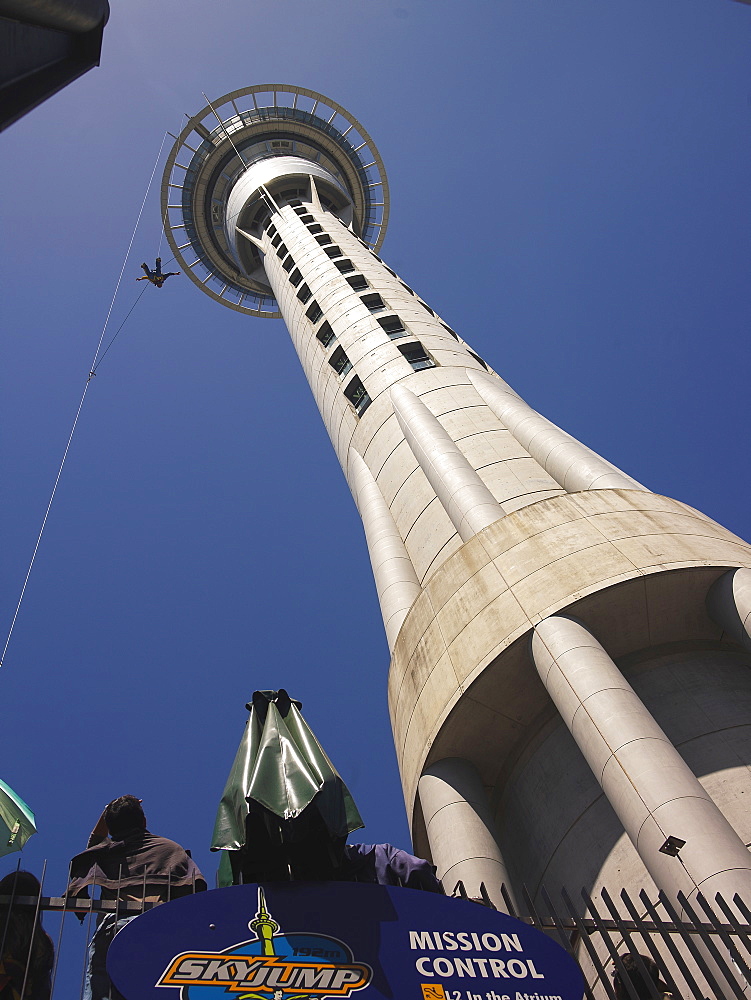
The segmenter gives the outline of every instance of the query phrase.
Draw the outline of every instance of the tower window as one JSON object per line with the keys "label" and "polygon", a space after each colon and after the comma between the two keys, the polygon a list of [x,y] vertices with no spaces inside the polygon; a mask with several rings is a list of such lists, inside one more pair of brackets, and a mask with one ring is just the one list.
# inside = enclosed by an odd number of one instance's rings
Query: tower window
{"label": "tower window", "polygon": [[388,273],[392,275],[392,277],[399,279],[397,275],[391,268],[384,264],[384,266]]}
{"label": "tower window", "polygon": [[287,255],[288,251],[286,247],[282,242],[279,246],[276,251],[278,258],[283,259]]}
{"label": "tower window", "polygon": [[272,238],[278,234],[276,228],[273,224],[269,219],[265,227],[268,234]]}
{"label": "tower window", "polygon": [[300,286],[300,287],[297,293],[297,297],[303,304],[307,303],[310,299],[312,294],[307,284],[305,283]]}
{"label": "tower window", "polygon": [[314,299],[306,311],[306,316],[314,325],[320,319],[323,313],[321,308],[317,302]]}
{"label": "tower window", "polygon": [[332,239],[328,234],[324,234],[315,238],[320,245],[325,246],[334,243]]}
{"label": "tower window", "polygon": [[359,291],[369,287],[368,283],[363,275],[359,274],[346,279],[351,286],[355,291]]}
{"label": "tower window", "polygon": [[333,368],[337,375],[342,376],[352,369],[352,364],[341,346],[340,345],[332,354],[328,361],[329,365]]}
{"label": "tower window", "polygon": [[488,365],[477,355],[473,351],[468,351],[471,357],[477,362],[486,370],[488,370]]}
{"label": "tower window", "polygon": [[435,316],[434,312],[424,301],[420,300],[420,303],[423,307],[431,316]]}
{"label": "tower window", "polygon": [[448,326],[444,323],[441,323],[442,326],[454,339],[459,340],[458,335]]}
{"label": "tower window", "polygon": [[303,223],[307,224],[316,222],[313,216],[306,212],[305,214],[300,214],[300,218]]}
{"label": "tower window", "polygon": [[390,315],[378,319],[378,322],[391,339],[397,339],[407,335],[406,331],[400,318],[396,315]]}
{"label": "tower window", "polygon": [[289,205],[295,208],[296,212],[299,208],[303,208],[303,212],[305,210],[302,205],[302,202],[298,199],[290,200]]}
{"label": "tower window", "polygon": [[333,329],[328,321],[324,321],[316,335],[317,338],[326,349],[335,339],[335,335]]}
{"label": "tower window", "polygon": [[271,240],[271,244],[275,249],[281,244],[282,240],[278,233],[275,232],[274,236]]}
{"label": "tower window", "polygon": [[350,259],[345,259],[337,261],[335,265],[342,274],[350,273],[355,271],[355,268]]}
{"label": "tower window", "polygon": [[361,380],[355,375],[349,382],[344,390],[344,395],[354,407],[358,415],[361,416],[370,404],[371,400]]}
{"label": "tower window", "polygon": [[325,252],[329,257],[333,259],[337,257],[344,256],[339,246],[333,245],[335,246],[327,247],[325,248]]}
{"label": "tower window", "polygon": [[318,223],[308,224],[309,231],[314,234],[319,233],[323,233],[323,229]]}
{"label": "tower window", "polygon": [[302,276],[300,270],[296,268],[289,274],[289,280],[295,288],[299,285],[302,280]]}
{"label": "tower window", "polygon": [[399,346],[398,349],[410,364],[415,371],[420,370],[425,368],[434,367],[436,363],[428,353],[420,342],[413,342],[408,344]]}
{"label": "tower window", "polygon": [[361,295],[361,300],[371,313],[377,312],[385,308],[385,305],[380,295],[374,293],[362,296]]}
{"label": "tower window", "polygon": [[411,295],[415,295],[415,293],[406,283],[402,282],[401,283],[404,289],[408,291]]}
{"label": "tower window", "polygon": [[294,266],[294,261],[291,255],[287,255],[289,256],[282,262],[282,267],[286,272],[290,272]]}

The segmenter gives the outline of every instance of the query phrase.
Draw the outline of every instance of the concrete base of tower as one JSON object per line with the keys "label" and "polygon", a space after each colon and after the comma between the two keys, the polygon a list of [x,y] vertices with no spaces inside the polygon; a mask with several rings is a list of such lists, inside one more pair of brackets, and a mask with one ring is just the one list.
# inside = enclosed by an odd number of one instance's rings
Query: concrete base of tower
{"label": "concrete base of tower", "polygon": [[[499,838],[518,875],[535,895],[543,884],[553,892],[564,886],[578,891],[579,887],[606,887],[615,898],[623,886],[655,888],[643,862],[565,724],[552,712],[524,747],[495,801]],[[623,675],[744,843],[751,844],[751,778],[747,764],[751,759],[751,656],[708,643],[689,650],[676,643],[671,649],[649,650],[619,662]],[[679,859],[658,855],[667,871],[674,865],[678,876],[683,868]],[[671,834],[689,840],[686,829],[671,828]],[[736,892],[741,880],[732,880]]]}
{"label": "concrete base of tower", "polygon": [[472,538],[430,577],[405,620],[395,644],[389,680],[390,708],[406,801],[417,852],[430,854],[430,841],[416,791],[421,775],[444,758],[461,758],[476,767],[494,816],[496,840],[512,881],[538,888],[654,887],[642,861],[537,674],[530,652],[531,630],[550,615],[573,615],[601,644],[742,840],[751,843],[751,827],[745,800],[751,801],[751,725],[751,660],[748,653],[708,616],[705,599],[713,583],[730,568],[751,566],[751,547],[703,514],[674,500],[639,491],[601,490],[548,498],[504,517]]}

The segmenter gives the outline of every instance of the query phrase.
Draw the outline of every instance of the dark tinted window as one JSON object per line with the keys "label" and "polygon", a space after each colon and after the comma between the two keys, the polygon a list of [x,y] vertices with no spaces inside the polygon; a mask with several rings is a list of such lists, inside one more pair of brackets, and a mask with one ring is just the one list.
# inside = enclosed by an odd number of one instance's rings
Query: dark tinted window
{"label": "dark tinted window", "polygon": [[341,347],[337,347],[329,359],[329,363],[339,376],[346,374],[352,368],[352,364],[344,351]]}

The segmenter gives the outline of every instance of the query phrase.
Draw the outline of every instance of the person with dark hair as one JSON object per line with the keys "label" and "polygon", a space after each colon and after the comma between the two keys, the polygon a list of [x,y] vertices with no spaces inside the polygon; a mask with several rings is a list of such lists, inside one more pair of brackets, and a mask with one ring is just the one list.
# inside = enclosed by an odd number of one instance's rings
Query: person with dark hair
{"label": "person with dark hair", "polygon": [[[663,997],[668,986],[661,980],[659,967],[655,961],[647,956],[639,955],[651,982],[646,982],[636,957],[628,953],[619,956],[629,982],[635,991],[640,1000],[653,1000],[655,988]],[[613,983],[617,1000],[631,1000],[627,987],[620,972],[616,969],[613,975]]]}
{"label": "person with dark hair", "polygon": [[170,272],[163,274],[161,268],[161,258],[157,256],[154,270],[151,270],[145,262],[140,266],[145,273],[144,276],[135,279],[138,281],[143,280],[147,280],[160,289],[168,277],[178,275],[182,272]]}
{"label": "person with dark hair", "polygon": [[[128,832],[134,829],[146,829],[146,821],[142,806],[142,801],[130,795],[124,795],[108,804],[103,813],[106,830],[114,840],[118,840],[125,836]],[[96,827],[91,836],[97,836]],[[90,842],[88,846],[94,846]]]}
{"label": "person with dark hair", "polygon": [[19,870],[6,875],[0,882],[0,896],[10,897],[10,903],[0,903],[0,936],[2,940],[0,964],[0,1000],[49,1000],[51,993],[51,975],[54,959],[54,949],[51,939],[44,930],[33,906],[14,902],[22,897],[38,898],[41,893],[41,884],[31,872]]}
{"label": "person with dark hair", "polygon": [[[102,900],[118,900],[122,903],[156,904],[207,889],[206,882],[188,853],[176,842],[151,834],[148,830],[141,800],[130,794],[114,799],[105,807],[90,837],[87,849],[72,859],[68,893],[70,897],[88,897],[88,885],[100,886]],[[106,955],[110,944],[116,933],[137,915],[125,911],[121,917],[112,912],[100,917],[90,945],[83,1000],[121,1000],[121,995],[111,984],[106,972]]]}

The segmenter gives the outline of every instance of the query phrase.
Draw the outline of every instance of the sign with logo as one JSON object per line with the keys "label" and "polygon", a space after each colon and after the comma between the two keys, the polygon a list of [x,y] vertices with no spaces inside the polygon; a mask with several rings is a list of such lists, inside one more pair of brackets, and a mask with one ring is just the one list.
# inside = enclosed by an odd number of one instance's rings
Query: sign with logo
{"label": "sign with logo", "polygon": [[290,883],[239,886],[200,893],[159,906],[129,922],[111,944],[106,965],[116,988],[129,1000],[363,1000],[582,1000],[583,982],[578,966],[561,947],[533,927],[475,903],[414,890],[358,883]]}

